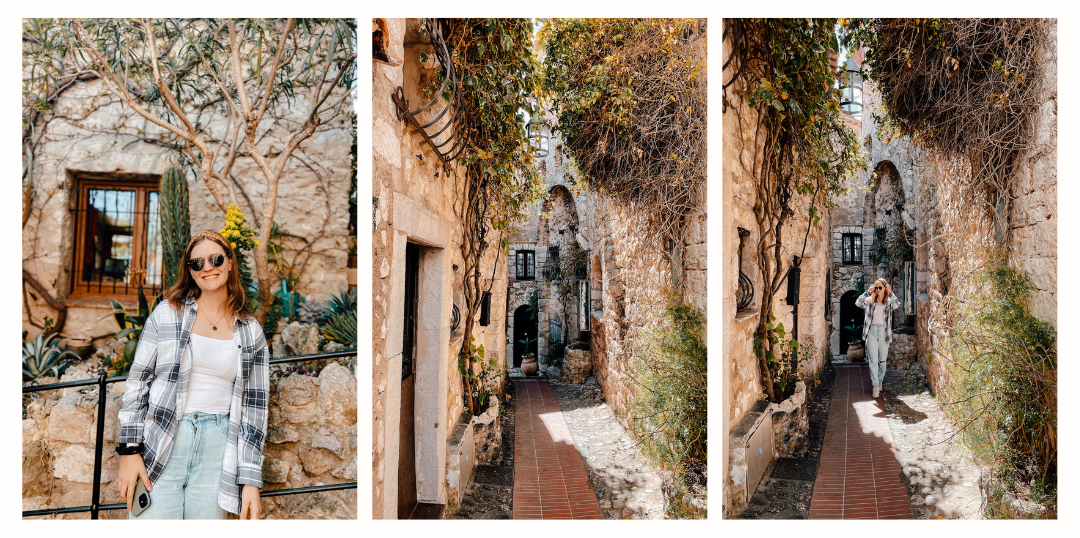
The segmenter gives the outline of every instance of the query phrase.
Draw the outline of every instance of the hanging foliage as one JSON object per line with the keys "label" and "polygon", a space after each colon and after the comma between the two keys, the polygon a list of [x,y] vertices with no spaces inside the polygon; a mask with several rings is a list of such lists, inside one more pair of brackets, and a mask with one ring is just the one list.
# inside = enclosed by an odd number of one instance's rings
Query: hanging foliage
{"label": "hanging foliage", "polygon": [[707,171],[707,119],[705,26],[692,19],[549,19],[541,33],[546,53],[542,87],[558,114],[555,130],[583,176],[579,179],[621,205],[637,207],[650,221],[649,228],[668,240],[680,238],[684,217],[700,204]]}
{"label": "hanging foliage", "polygon": [[861,19],[841,20],[844,42],[853,48],[865,45],[868,49],[863,67],[864,75],[874,82],[881,95],[882,119],[901,134],[946,156],[964,158],[971,169],[971,180],[987,190],[991,201],[1005,205],[997,210],[1003,218],[1008,214],[1009,182],[1018,154],[1031,146],[1034,113],[1039,109],[1039,73],[1045,60],[1040,54],[1046,43],[1048,23],[1043,19],[932,19]]}

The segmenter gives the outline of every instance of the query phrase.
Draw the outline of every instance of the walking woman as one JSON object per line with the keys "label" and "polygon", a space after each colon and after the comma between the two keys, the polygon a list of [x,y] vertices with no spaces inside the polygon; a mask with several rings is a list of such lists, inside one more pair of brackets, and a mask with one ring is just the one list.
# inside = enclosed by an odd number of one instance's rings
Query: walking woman
{"label": "walking woman", "polygon": [[260,494],[269,391],[269,354],[262,328],[248,310],[233,252],[228,243],[218,232],[204,231],[195,235],[187,246],[177,283],[165,292],[165,298],[146,320],[126,385],[119,417],[121,429],[119,441],[120,467],[117,483],[130,512],[137,478],[141,478],[150,495],[150,505],[137,519],[224,519],[228,510],[244,519],[258,519],[261,512]]}
{"label": "walking woman", "polygon": [[873,397],[877,398],[880,394],[881,384],[886,371],[886,360],[892,336],[891,328],[893,311],[899,307],[899,302],[885,279],[878,279],[866,292],[856,300],[856,306],[865,309],[864,316],[863,335],[873,388]]}

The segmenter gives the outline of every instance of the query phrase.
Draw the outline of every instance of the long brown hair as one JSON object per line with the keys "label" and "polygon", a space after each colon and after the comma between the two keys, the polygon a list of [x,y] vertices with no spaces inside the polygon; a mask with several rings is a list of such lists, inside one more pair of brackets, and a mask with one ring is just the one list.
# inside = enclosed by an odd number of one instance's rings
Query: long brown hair
{"label": "long brown hair", "polygon": [[201,290],[187,266],[187,262],[190,258],[192,250],[196,245],[204,240],[209,240],[221,245],[231,265],[227,278],[226,285],[227,296],[225,306],[228,312],[235,318],[249,319],[252,315],[246,304],[246,295],[240,282],[239,269],[233,251],[226,240],[218,232],[208,231],[198,233],[189,241],[179,267],[177,282],[165,292],[164,296],[177,311],[181,311],[184,304],[189,298],[198,299],[201,295]]}
{"label": "long brown hair", "polygon": [[878,278],[874,283],[875,285],[882,284],[882,289],[880,292],[880,299],[878,299],[878,293],[875,291],[873,300],[879,304],[884,305],[888,303],[888,296],[886,293],[885,287],[888,285],[886,280],[883,278]]}

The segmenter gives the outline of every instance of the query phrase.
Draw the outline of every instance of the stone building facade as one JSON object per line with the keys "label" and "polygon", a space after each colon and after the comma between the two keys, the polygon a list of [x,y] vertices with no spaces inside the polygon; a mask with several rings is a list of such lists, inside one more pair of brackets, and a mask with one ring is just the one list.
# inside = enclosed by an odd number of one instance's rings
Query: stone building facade
{"label": "stone building facade", "polygon": [[[383,29],[388,61],[372,60],[372,194],[373,198],[372,267],[372,518],[408,518],[413,503],[443,504],[449,511],[460,500],[478,453],[494,457],[485,447],[502,439],[490,416],[470,417],[465,409],[457,357],[463,341],[472,336],[498,364],[497,372],[505,371],[506,355],[507,262],[505,254],[490,247],[480,264],[484,290],[491,290],[489,323],[483,326],[477,318],[472,335],[464,335],[464,266],[461,248],[463,225],[454,207],[461,201],[454,179],[465,171],[456,161],[448,171],[422,135],[401,119],[391,95],[400,87],[411,111],[428,102],[419,91],[431,79],[431,66],[421,65],[420,51],[434,57],[430,42],[418,32],[418,19],[375,19]],[[418,116],[425,123],[433,119],[443,107],[435,106]],[[501,394],[503,378],[497,377],[497,392]]]}
{"label": "stone building facade", "polygon": [[[731,517],[744,507],[754,484],[754,471],[760,471],[788,445],[788,449],[805,450],[800,443],[808,426],[804,404],[805,386],[786,405],[770,404],[764,399],[759,364],[753,350],[753,338],[762,308],[770,302],[777,323],[782,323],[789,334],[796,326],[794,314],[798,311],[797,338],[803,346],[812,345],[816,351],[809,361],[800,363],[799,372],[804,379],[817,377],[825,366],[829,334],[826,283],[832,259],[829,237],[829,215],[825,213],[817,226],[808,226],[809,200],[796,194],[793,199],[794,215],[783,228],[783,246],[781,257],[786,268],[799,255],[801,274],[800,299],[797,307],[788,306],[783,288],[772,298],[761,297],[762,279],[758,266],[756,246],[761,236],[753,208],[756,198],[754,171],[759,165],[760,143],[755,136],[757,113],[748,106],[742,94],[742,81],[736,81],[727,92],[727,107],[723,115],[723,164],[722,259],[724,263],[722,298],[722,393],[721,434],[724,440],[722,461],[723,517]],[[746,445],[760,428],[764,439],[778,439],[765,443],[760,464],[752,458]],[[742,309],[738,308],[740,277],[744,280],[743,289],[752,288],[753,300]],[[786,431],[792,423],[801,433],[793,436]],[[729,80],[735,73],[725,71],[723,80]]]}
{"label": "stone building facade", "polygon": [[[146,287],[160,289],[160,255],[151,239],[157,227],[155,197],[161,175],[177,162],[177,153],[163,144],[173,136],[135,113],[106,91],[100,79],[78,82],[57,98],[48,116],[35,129],[43,137],[31,163],[33,188],[29,214],[22,229],[23,269],[68,309],[62,337],[102,341],[118,332],[108,299],[115,298],[133,310],[138,292],[124,270],[138,266],[148,269]],[[294,151],[280,180],[275,221],[281,230],[293,236],[282,240],[283,256],[300,275],[296,290],[309,301],[321,301],[349,287],[351,148],[356,131],[348,114],[352,102],[347,100],[344,109]],[[263,210],[268,185],[253,159],[239,154],[232,168],[233,185],[219,187],[229,201],[237,204],[254,229]],[[226,219],[202,180],[187,174],[192,232],[223,229]],[[128,233],[113,233],[111,250],[101,266],[105,276],[91,284],[76,277],[89,258],[85,244],[93,226],[128,228]],[[310,106],[299,91],[294,105],[268,111],[266,120],[282,127],[267,131],[258,148],[282,148]],[[21,325],[34,336],[45,316],[57,319],[57,313],[34,288],[27,287]],[[198,118],[211,139],[222,136],[227,127],[226,117],[209,107]],[[88,189],[97,189],[101,202],[96,208],[87,203]],[[90,212],[108,214],[103,220],[93,224]]]}
{"label": "stone building facade", "polygon": [[[638,210],[619,206],[605,196],[567,181],[575,170],[557,138],[551,138],[549,154],[537,161],[549,197],[530,209],[529,215],[511,237],[510,270],[507,315],[508,367],[519,367],[520,336],[538,335],[536,350],[542,373],[567,382],[579,382],[595,374],[607,403],[620,414],[629,410],[635,394],[627,375],[632,360],[638,355],[635,342],[657,324],[657,314],[665,308],[666,290],[681,290],[684,299],[707,315],[707,214],[705,186],[697,193],[698,206],[687,215],[682,239],[675,257],[668,257],[658,246],[660,242]],[[516,259],[529,260],[519,252],[535,252],[535,275],[515,270]],[[530,294],[537,294],[538,313],[535,326],[528,316]],[[574,257],[580,262],[573,275],[561,258]],[[672,258],[679,266],[672,268]]]}

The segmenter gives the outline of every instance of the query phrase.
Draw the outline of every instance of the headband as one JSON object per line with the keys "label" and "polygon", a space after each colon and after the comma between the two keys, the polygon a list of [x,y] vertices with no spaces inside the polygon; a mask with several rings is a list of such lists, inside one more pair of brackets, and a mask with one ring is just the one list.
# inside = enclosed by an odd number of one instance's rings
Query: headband
{"label": "headband", "polygon": [[207,230],[199,232],[193,236],[191,241],[193,242],[201,237],[211,237],[219,239],[226,245],[226,249],[230,251],[232,250],[230,246],[228,241],[219,233],[211,230]]}

